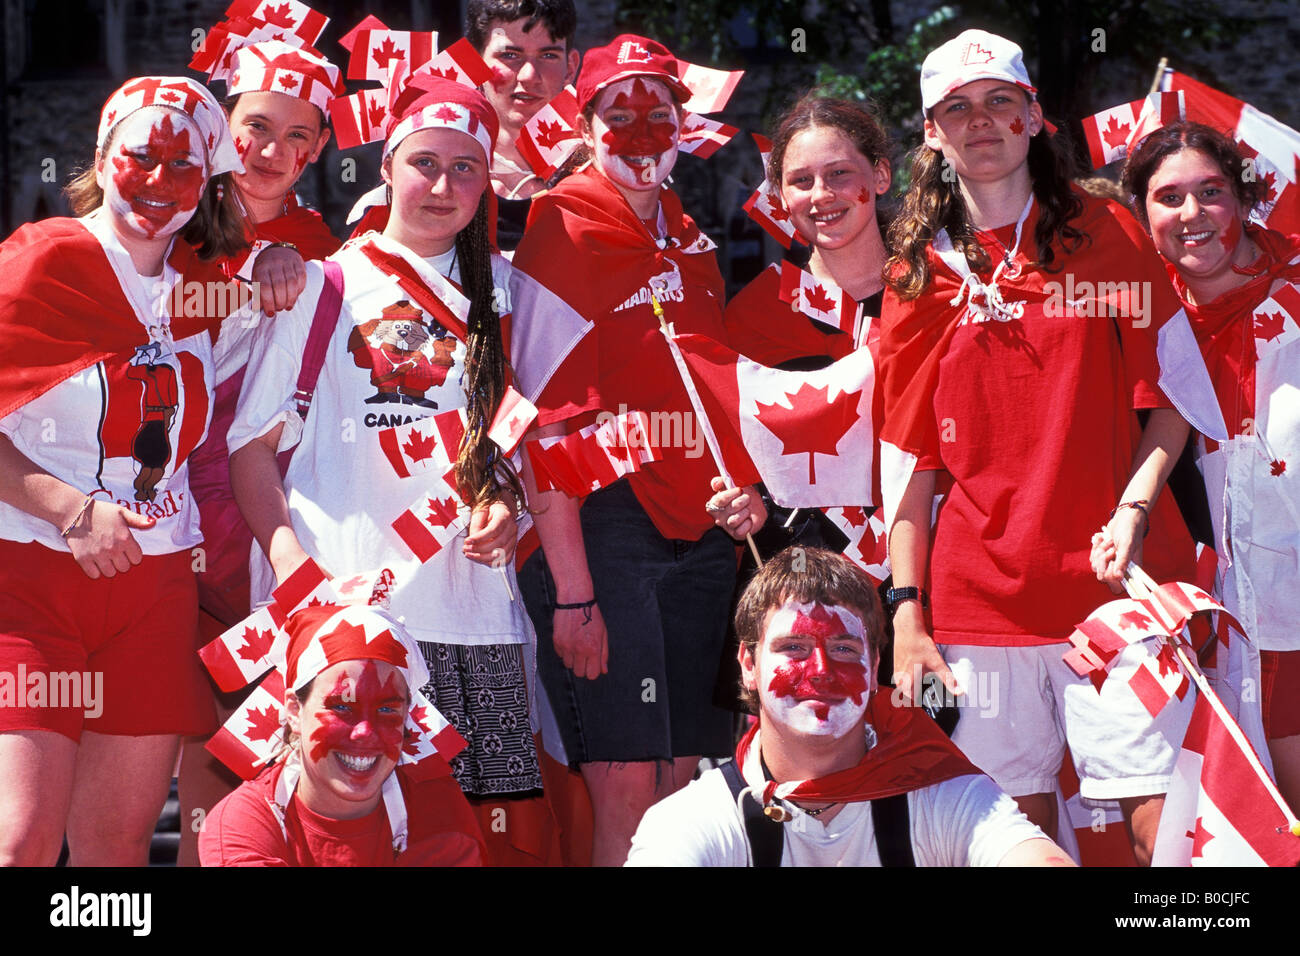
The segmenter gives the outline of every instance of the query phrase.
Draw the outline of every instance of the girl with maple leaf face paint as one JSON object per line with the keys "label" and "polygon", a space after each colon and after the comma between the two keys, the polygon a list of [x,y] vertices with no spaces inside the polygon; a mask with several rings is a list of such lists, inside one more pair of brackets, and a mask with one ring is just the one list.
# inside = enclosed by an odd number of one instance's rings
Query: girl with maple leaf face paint
{"label": "girl with maple leaf face paint", "polygon": [[[569,762],[578,764],[591,795],[595,822],[593,863],[620,865],[644,809],[689,781],[701,754],[720,756],[729,750],[731,715],[711,702],[735,577],[735,545],[706,512],[716,466],[704,455],[668,438],[655,462],[578,500],[556,490],[537,495],[532,470],[524,468],[543,552],[531,556],[520,573],[521,588],[538,634],[539,671],[552,701],[574,701],[556,713]],[[694,410],[660,330],[658,309],[679,333],[698,332],[724,340],[721,308],[724,289],[711,242],[683,212],[677,196],[663,185],[677,158],[682,105],[691,95],[679,76],[679,63],[663,45],[642,36],[625,35],[586,54],[577,86],[581,134],[594,160],[534,201],[528,227],[513,261],[597,325],[568,362],[583,376],[567,394],[552,390],[539,401],[539,438],[579,432],[601,413],[638,412],[693,422]],[[756,476],[736,476],[733,532],[742,537],[766,517],[757,494],[743,486]]]}
{"label": "girl with maple leaf face paint", "polygon": [[[226,281],[214,261],[238,253],[245,243],[242,222],[230,191],[229,174],[241,166],[218,102],[196,82],[179,76],[130,79],[108,99],[100,114],[94,164],[68,186],[76,219],[53,219],[22,227],[0,247],[0,590],[0,668],[7,691],[0,693],[0,772],[8,783],[0,795],[0,860],[23,865],[54,865],[66,831],[72,865],[144,865],[182,734],[209,733],[214,717],[206,682],[194,666],[197,614],[190,551],[202,542],[188,479],[188,457],[206,432],[213,390],[224,355],[225,308],[169,292]],[[25,670],[54,689],[65,674],[79,679],[63,693],[13,696],[14,679]]]}
{"label": "girl with maple leaf face paint", "polygon": [[[1293,400],[1283,398],[1300,386],[1300,351],[1293,345],[1300,320],[1300,240],[1251,223],[1248,216],[1265,197],[1265,183],[1242,175],[1243,158],[1231,139],[1199,123],[1174,123],[1146,136],[1127,158],[1122,183],[1170,269],[1197,338],[1227,434],[1227,441],[1201,434],[1196,437],[1197,464],[1206,482],[1216,547],[1220,556],[1219,590],[1225,605],[1243,625],[1251,642],[1232,642],[1248,659],[1242,662],[1244,673],[1262,673],[1262,727],[1280,791],[1292,806],[1300,805],[1300,711],[1295,690],[1300,683],[1300,628],[1295,624],[1300,585],[1300,497],[1294,471],[1300,463],[1300,418]],[[1094,550],[1095,566],[1113,560],[1114,544],[1100,537]],[[1246,706],[1240,720],[1249,731],[1259,726],[1258,710]]]}
{"label": "girl with maple leaf face paint", "polygon": [[[262,599],[311,557],[332,574],[344,576],[389,566],[397,576],[391,605],[420,644],[431,675],[424,691],[445,713],[454,714],[471,747],[453,763],[454,774],[493,836],[490,862],[524,864],[545,858],[547,848],[529,844],[524,825],[491,831],[492,813],[516,799],[521,817],[547,818],[540,801],[541,780],[533,737],[522,648],[530,631],[512,579],[517,510],[524,502],[513,464],[492,425],[511,387],[532,401],[560,360],[554,351],[585,332],[586,324],[490,248],[488,174],[496,132],[496,116],[481,94],[470,87],[425,72],[384,91],[389,107],[381,174],[391,196],[382,232],[364,231],[321,265],[307,263],[308,287],[294,307],[260,330],[230,440],[233,490],[262,549],[252,568],[254,598]],[[398,471],[385,449],[393,429],[425,427],[424,419],[450,414],[457,426],[436,432],[435,468]],[[304,365],[304,346],[314,335],[325,341],[323,365],[306,418],[294,397]],[[282,478],[275,453],[296,447]],[[397,441],[411,450],[417,445],[404,434]],[[375,403],[377,380],[388,391]]]}
{"label": "girl with maple leaf face paint", "polygon": [[[331,134],[324,118],[331,99],[342,90],[339,68],[314,49],[273,39],[254,43],[239,33],[241,21],[228,21],[209,34],[222,38],[210,76],[215,78],[224,64],[230,130],[245,169],[233,177],[233,194],[244,211],[252,237],[252,248],[221,263],[227,276],[252,280],[261,293],[260,305],[269,316],[291,306],[305,286],[304,261],[322,259],[337,250],[340,244],[317,212],[301,204],[293,188],[306,169],[318,159]],[[243,617],[249,609],[248,553],[254,539],[231,492],[226,434],[233,419],[255,329],[248,321],[239,340],[231,342],[222,382],[216,393],[209,436],[192,457],[192,479],[205,541],[222,543],[222,548],[212,548],[199,575],[200,629],[210,639]],[[236,781],[205,751],[203,739],[186,741],[178,787],[183,819],[192,819],[196,811],[205,812],[232,789]],[[197,865],[197,834],[192,827],[183,826],[178,858],[179,865]],[[218,696],[217,709],[226,714],[235,701]],[[296,33],[285,31],[287,39],[301,41]]]}
{"label": "girl with maple leaf face paint", "polygon": [[[930,53],[921,70],[925,141],[914,156],[911,187],[894,227],[880,342],[883,401],[881,472],[894,586],[894,677],[902,692],[912,696],[922,673],[935,672],[955,695],[975,686],[976,674],[999,677],[996,706],[958,722],[953,740],[1050,834],[1057,831],[1057,776],[1068,739],[1084,801],[1118,801],[1130,825],[1138,858],[1147,861],[1192,700],[1173,700],[1153,719],[1126,684],[1107,702],[1061,659],[1070,634],[1109,595],[1089,562],[1091,531],[1103,523],[1116,548],[1101,578],[1115,590],[1130,559],[1161,580],[1190,579],[1193,545],[1170,496],[1158,496],[1205,398],[1193,381],[1166,382],[1160,371],[1189,358],[1191,331],[1148,239],[1117,205],[1076,191],[1048,132],[1018,45],[972,29]],[[1094,286],[1129,280],[1151,289],[1145,315],[1129,313]],[[1082,281],[1095,291],[1064,302],[1061,285]],[[935,488],[946,494],[931,524]]]}

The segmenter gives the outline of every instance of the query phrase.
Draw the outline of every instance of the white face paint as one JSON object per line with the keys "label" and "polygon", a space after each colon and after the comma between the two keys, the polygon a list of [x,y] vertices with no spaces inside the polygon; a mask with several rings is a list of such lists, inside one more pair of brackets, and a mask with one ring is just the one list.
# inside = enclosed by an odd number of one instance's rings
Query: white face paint
{"label": "white face paint", "polygon": [[680,132],[678,112],[668,87],[662,82],[646,77],[633,77],[610,85],[600,92],[591,125],[597,164],[609,179],[626,188],[637,190],[657,189],[666,180],[676,162]]}
{"label": "white face paint", "polygon": [[159,107],[149,107],[137,111],[122,120],[107,146],[107,152],[101,158],[96,178],[105,194],[104,202],[118,231],[140,238],[151,239],[165,238],[181,229],[193,215],[206,182],[201,134],[196,125],[177,111]]}
{"label": "white face paint", "polygon": [[771,614],[761,642],[756,679],[763,717],[797,733],[838,738],[860,729],[871,693],[876,689],[864,629],[858,615],[846,607],[787,602]]}

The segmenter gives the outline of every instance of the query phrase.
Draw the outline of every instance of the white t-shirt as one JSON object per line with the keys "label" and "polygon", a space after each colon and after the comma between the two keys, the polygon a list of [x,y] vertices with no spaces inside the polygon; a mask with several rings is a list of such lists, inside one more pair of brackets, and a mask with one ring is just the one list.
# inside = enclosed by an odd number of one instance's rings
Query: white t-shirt
{"label": "white t-shirt", "polygon": [[[400,477],[378,444],[381,430],[467,405],[463,382],[465,345],[449,333],[443,339],[421,312],[422,331],[410,339],[372,323],[408,296],[360,251],[365,236],[331,256],[343,269],[344,297],[340,318],[331,337],[306,423],[299,417],[293,397],[309,330],[324,283],[321,264],[307,262],[307,287],[293,308],[259,330],[228,441],[231,454],[283,421],[279,452],[296,446],[284,483],[294,529],[304,549],[336,578],[387,567],[395,576],[390,608],[418,640],[458,644],[524,643],[529,629],[511,567],[506,569],[515,600],[510,599],[499,572],[463,556],[464,529],[423,565],[390,525],[420,498],[428,480],[419,475]],[[276,583],[268,560],[255,543],[250,567],[253,603],[265,602]],[[425,262],[454,281],[459,276],[451,252]],[[510,290],[512,269],[504,259],[493,257],[496,287]]]}
{"label": "white t-shirt", "polygon": [[[916,866],[996,866],[1018,844],[1046,836],[1020,812],[1014,800],[985,775],[960,776],[907,794],[912,847]],[[742,815],[721,770],[714,769],[646,811],[634,837],[626,866],[721,866],[744,867],[750,865],[750,850]],[[781,866],[881,866],[869,801],[848,803],[826,824],[786,803],[796,816],[784,824]],[[763,781],[746,778],[752,786],[761,787]]]}
{"label": "white t-shirt", "polygon": [[[140,276],[98,212],[80,220],[100,241],[124,294],[141,322],[139,346],[133,355],[111,357],[77,373],[0,420],[0,431],[13,442],[16,449],[50,474],[86,493],[103,487],[96,500],[109,501],[157,520],[155,527],[131,531],[145,555],[160,555],[192,548],[202,542],[198,510],[188,486],[188,455],[205,438],[211,415],[211,395],[222,345],[214,349],[210,334],[202,332],[174,342],[157,316],[160,304],[179,277],[169,264],[158,278]],[[58,527],[0,501],[0,537],[14,542],[37,542],[56,551],[69,551]],[[233,314],[222,326],[221,340],[233,339],[242,318]]]}

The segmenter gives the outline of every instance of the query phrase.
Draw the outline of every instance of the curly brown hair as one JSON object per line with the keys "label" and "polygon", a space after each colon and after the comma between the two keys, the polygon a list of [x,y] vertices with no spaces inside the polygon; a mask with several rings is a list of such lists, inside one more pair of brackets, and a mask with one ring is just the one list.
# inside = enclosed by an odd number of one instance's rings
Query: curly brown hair
{"label": "curly brown hair", "polygon": [[1253,210],[1263,199],[1264,191],[1257,177],[1244,175],[1250,164],[1229,136],[1201,123],[1180,121],[1161,128],[1143,138],[1126,160],[1121,180],[1124,191],[1131,197],[1131,207],[1144,227],[1150,228],[1145,205],[1150,181],[1166,158],[1185,149],[1199,150],[1220,168],[1236,199],[1249,210]]}
{"label": "curly brown hair", "polygon": [[[957,179],[946,171],[942,153],[923,144],[912,153],[911,186],[903,201],[903,209],[889,230],[889,247],[894,251],[887,266],[887,283],[903,301],[918,297],[930,282],[930,265],[925,251],[941,228],[947,230],[954,248],[961,250],[973,272],[985,272],[992,263],[975,235]],[[1027,158],[1034,196],[1041,209],[1034,232],[1037,255],[1034,265],[1048,272],[1060,271],[1054,244],[1071,253],[1091,238],[1070,223],[1083,213],[1083,202],[1071,187],[1072,162],[1045,127],[1031,138]],[[933,119],[933,110],[926,112],[926,119]]]}

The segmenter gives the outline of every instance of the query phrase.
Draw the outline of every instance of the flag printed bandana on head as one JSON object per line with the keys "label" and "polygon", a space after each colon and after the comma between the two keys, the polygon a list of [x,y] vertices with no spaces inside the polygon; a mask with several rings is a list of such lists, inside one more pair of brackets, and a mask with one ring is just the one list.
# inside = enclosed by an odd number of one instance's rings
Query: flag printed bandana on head
{"label": "flag printed bandana on head", "polygon": [[301,98],[324,111],[328,110],[332,101],[344,91],[339,69],[314,50],[300,49],[279,41],[265,41],[254,44],[242,46],[235,51],[234,71],[228,79],[228,94],[234,96],[248,92],[276,92]]}
{"label": "flag printed bandana on head", "polygon": [[211,752],[247,780],[256,775],[284,746],[282,711],[285,692],[300,689],[327,667],[347,660],[382,660],[394,665],[402,675],[412,696],[399,765],[415,764],[435,754],[438,758],[420,767],[418,776],[450,773],[447,762],[464,748],[466,742],[419,691],[428,680],[427,667],[415,641],[381,607],[394,578],[387,570],[336,582],[329,580],[310,559],[272,593],[272,602],[200,650],[200,656],[222,690],[238,690],[269,670],[269,674],[207,745]]}
{"label": "flag printed bandana on head", "polygon": [[149,76],[129,80],[109,97],[101,112],[97,136],[97,146],[103,152],[109,134],[123,119],[140,109],[151,106],[168,107],[182,112],[192,120],[200,131],[207,167],[205,173],[208,178],[229,171],[244,172],[243,166],[231,135],[224,110],[209,91],[196,81],[183,77]]}

